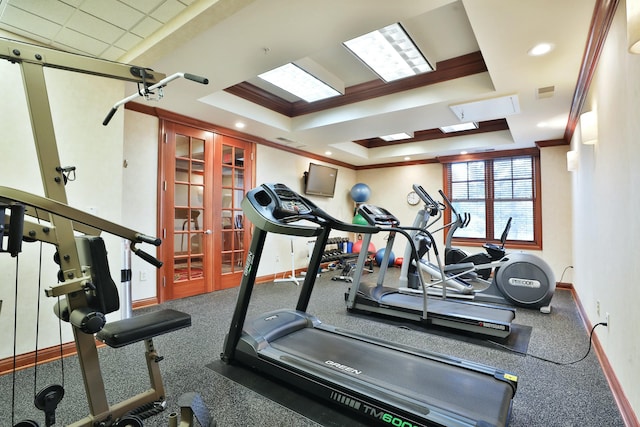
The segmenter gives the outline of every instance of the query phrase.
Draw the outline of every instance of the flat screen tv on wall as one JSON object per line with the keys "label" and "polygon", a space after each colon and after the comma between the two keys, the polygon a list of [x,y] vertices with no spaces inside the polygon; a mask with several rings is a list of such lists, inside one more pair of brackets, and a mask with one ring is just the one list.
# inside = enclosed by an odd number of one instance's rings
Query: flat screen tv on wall
{"label": "flat screen tv on wall", "polygon": [[333,197],[337,178],[338,169],[332,167],[311,163],[309,165],[309,170],[304,174],[305,186],[305,194],[309,195],[329,197]]}

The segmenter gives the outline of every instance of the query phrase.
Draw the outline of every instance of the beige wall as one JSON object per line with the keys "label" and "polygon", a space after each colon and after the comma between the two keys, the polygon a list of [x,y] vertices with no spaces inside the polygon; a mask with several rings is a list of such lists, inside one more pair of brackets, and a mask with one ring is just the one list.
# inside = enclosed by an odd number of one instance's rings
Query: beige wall
{"label": "beige wall", "polygon": [[[310,162],[324,164],[322,162],[258,144],[256,159],[256,186],[265,183],[283,183],[295,191],[304,195],[303,174],[308,168]],[[265,244],[265,251],[258,270],[258,276],[266,276],[280,272],[288,272],[292,270],[291,247],[293,241],[294,253],[293,266],[297,269],[302,269],[308,264],[309,242],[314,241],[314,238],[292,237],[268,234]],[[353,204],[348,193],[355,182],[356,173],[353,169],[338,167],[338,172],[335,193],[333,198],[326,197],[308,196],[318,206],[330,214],[344,221],[351,222],[353,215]],[[347,235],[344,233],[334,232],[330,237]],[[276,277],[281,278],[282,274]]]}
{"label": "beige wall", "polygon": [[[68,183],[66,189],[69,205],[92,213],[116,223],[121,221],[122,177],[122,144],[123,122],[122,115],[115,117],[107,128],[101,122],[113,104],[123,97],[123,82],[51,69],[44,69],[60,159],[62,166],[76,166],[76,180]],[[0,60],[0,90],[4,101],[0,103],[0,126],[2,130],[0,180],[3,186],[12,187],[39,195],[44,195],[19,65]],[[38,289],[40,243],[25,243],[19,261],[17,354],[35,350],[36,302],[40,297],[39,337],[38,348],[59,345],[58,322],[51,309],[57,299],[44,297],[44,289],[57,284],[57,267],[52,260],[54,249],[53,245],[43,245],[41,281],[42,289]],[[16,259],[0,253],[0,269],[3,273],[0,298],[3,302],[0,318],[0,359],[13,354],[13,328],[4,326],[13,324]],[[118,279],[121,254],[121,239],[104,234],[113,277]],[[72,341],[71,327],[63,323],[63,341]],[[115,313],[109,317],[119,316]]]}
{"label": "beige wall", "polygon": [[625,5],[623,1],[618,7],[601,56],[584,111],[596,110],[598,118],[598,143],[590,147],[580,144],[579,127],[570,146],[578,155],[578,169],[572,174],[573,210],[574,284],[592,324],[603,321],[606,313],[610,313],[609,328],[599,327],[596,332],[619,381],[636,414],[640,414],[640,389],[637,384],[640,373],[640,334],[636,331],[640,321],[640,311],[637,307],[640,296],[638,281],[640,266],[638,261],[640,234],[638,215],[640,211],[640,171],[636,164],[640,155],[638,111],[640,107],[640,56],[629,54],[626,48]]}
{"label": "beige wall", "polygon": [[[123,189],[135,189],[135,191],[122,191],[122,225],[152,236],[157,236],[157,205],[158,141],[159,118],[129,110],[121,109],[124,116],[124,131],[123,166]],[[156,279],[157,269],[134,254],[131,258],[132,279],[131,284],[132,301],[156,297]],[[146,252],[155,255],[152,245],[143,245],[142,249]]]}
{"label": "beige wall", "polygon": [[[387,209],[398,218],[403,225],[412,225],[417,214],[423,206],[420,204],[412,206],[407,203],[406,196],[412,189],[413,184],[422,185],[428,193],[434,197],[438,196],[438,191],[442,186],[442,168],[440,164],[427,164],[377,169],[366,169],[358,171],[356,181],[366,183],[372,190],[371,198],[366,202],[374,205],[378,205]],[[394,242],[394,248],[393,252],[396,257],[402,257],[407,240],[399,236]],[[386,233],[373,236],[372,240],[377,250],[386,247]]]}

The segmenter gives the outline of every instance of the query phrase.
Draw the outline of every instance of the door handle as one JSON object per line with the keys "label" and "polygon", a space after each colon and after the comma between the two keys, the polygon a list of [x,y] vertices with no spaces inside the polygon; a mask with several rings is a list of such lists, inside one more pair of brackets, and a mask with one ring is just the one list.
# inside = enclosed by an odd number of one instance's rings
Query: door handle
{"label": "door handle", "polygon": [[209,229],[208,229],[204,231],[204,234],[212,234],[212,231]]}

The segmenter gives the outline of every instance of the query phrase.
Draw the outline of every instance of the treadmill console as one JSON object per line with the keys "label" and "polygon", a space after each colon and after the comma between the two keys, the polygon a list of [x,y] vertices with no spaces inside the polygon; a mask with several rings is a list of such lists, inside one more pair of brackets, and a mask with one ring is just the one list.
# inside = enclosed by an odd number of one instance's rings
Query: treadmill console
{"label": "treadmill console", "polygon": [[396,217],[387,210],[381,207],[376,206],[372,205],[364,204],[359,206],[358,213],[362,215],[369,224],[373,226],[391,227],[395,227],[399,226],[400,222]]}
{"label": "treadmill console", "polygon": [[309,201],[304,199],[298,194],[293,191],[283,184],[264,184],[261,188],[267,191],[256,194],[256,200],[263,206],[271,205],[272,210],[272,214],[274,218],[284,222],[299,221],[301,216],[311,214],[313,207]]}

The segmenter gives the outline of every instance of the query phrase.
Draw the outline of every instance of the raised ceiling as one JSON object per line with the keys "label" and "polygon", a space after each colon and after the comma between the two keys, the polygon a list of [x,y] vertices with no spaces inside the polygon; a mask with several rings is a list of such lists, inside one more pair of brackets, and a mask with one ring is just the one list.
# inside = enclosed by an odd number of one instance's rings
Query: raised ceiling
{"label": "raised ceiling", "polygon": [[[245,124],[243,131],[268,141],[355,166],[421,161],[444,155],[531,147],[542,141],[563,141],[596,0],[482,0],[327,0],[320,2],[280,0],[99,0],[0,0],[0,29],[40,42],[78,53],[135,64],[165,73],[188,72],[209,78],[207,87],[182,80],[167,86],[164,99],[153,106],[231,129],[238,121]],[[395,22],[401,22],[420,49],[437,68],[435,72],[386,84],[341,45],[344,41]],[[342,80],[347,90],[345,96],[309,104],[259,81],[255,76],[280,65],[309,58]],[[443,135],[437,128],[461,122],[453,106],[476,107],[480,129],[463,134]],[[400,132],[409,132],[414,138],[402,143],[384,143],[377,137]],[[545,56],[533,57],[526,53],[539,42],[553,43],[554,49]],[[517,112],[494,107],[501,99],[517,100]]]}

